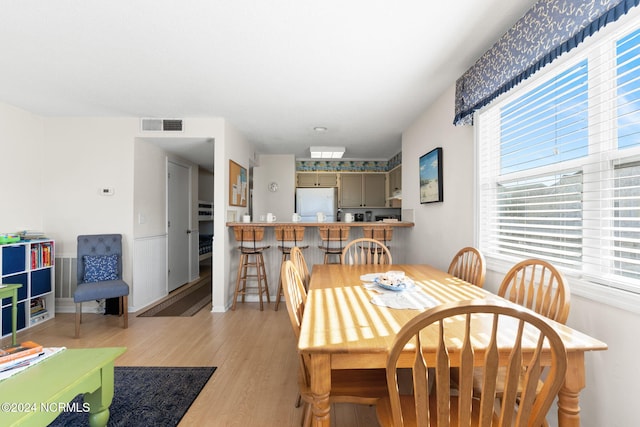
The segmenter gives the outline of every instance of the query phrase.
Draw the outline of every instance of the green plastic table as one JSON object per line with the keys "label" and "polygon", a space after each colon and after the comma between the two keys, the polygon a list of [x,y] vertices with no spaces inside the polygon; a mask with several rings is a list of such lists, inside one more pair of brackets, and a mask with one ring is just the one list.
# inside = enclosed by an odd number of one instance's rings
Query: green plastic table
{"label": "green plastic table", "polygon": [[[80,411],[88,409],[90,426],[106,426],[110,414],[109,410],[114,394],[114,360],[126,351],[126,347],[113,347],[111,348],[66,349],[0,382],[0,426],[46,426],[62,412],[72,410]],[[88,406],[73,407],[69,404],[77,395],[84,393],[84,401]]]}
{"label": "green plastic table", "polygon": [[17,293],[22,284],[2,284],[0,287],[0,300],[7,297],[12,297],[12,345],[17,345],[17,337],[16,333],[17,325]]}

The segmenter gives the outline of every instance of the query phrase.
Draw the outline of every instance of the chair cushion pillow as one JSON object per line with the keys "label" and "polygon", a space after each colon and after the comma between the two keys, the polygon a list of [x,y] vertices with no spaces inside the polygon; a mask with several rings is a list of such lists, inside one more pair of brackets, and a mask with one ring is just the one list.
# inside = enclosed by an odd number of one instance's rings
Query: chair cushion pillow
{"label": "chair cushion pillow", "polygon": [[99,256],[87,255],[83,256],[85,269],[84,276],[84,282],[95,282],[113,280],[118,280],[118,255],[113,255],[107,255]]}

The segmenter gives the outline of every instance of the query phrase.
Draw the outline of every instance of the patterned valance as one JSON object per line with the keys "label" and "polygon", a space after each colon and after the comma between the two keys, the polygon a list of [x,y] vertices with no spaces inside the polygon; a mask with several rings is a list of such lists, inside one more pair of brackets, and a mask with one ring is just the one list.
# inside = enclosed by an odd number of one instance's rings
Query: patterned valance
{"label": "patterned valance", "polygon": [[473,113],[513,87],[562,54],[574,48],[585,39],[609,23],[613,22],[639,4],[639,0],[540,0],[469,69],[456,81],[455,115],[454,125],[472,124]]}

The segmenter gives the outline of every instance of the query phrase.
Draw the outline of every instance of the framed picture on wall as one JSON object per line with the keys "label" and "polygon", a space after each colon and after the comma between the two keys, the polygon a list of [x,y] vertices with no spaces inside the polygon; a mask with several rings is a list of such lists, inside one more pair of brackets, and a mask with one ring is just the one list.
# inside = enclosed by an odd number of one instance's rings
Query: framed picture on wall
{"label": "framed picture on wall", "polygon": [[438,147],[420,157],[419,162],[420,194],[420,204],[438,202],[443,202],[443,184],[442,161],[442,148]]}
{"label": "framed picture on wall", "polygon": [[229,206],[235,206],[246,207],[247,205],[248,184],[247,169],[243,167],[231,160],[229,160]]}

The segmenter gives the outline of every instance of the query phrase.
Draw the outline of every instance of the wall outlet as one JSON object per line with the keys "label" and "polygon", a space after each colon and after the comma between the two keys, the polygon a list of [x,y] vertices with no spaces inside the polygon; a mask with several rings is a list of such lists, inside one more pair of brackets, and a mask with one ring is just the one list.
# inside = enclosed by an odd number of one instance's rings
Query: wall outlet
{"label": "wall outlet", "polygon": [[114,189],[110,187],[99,188],[99,194],[105,196],[110,196],[114,195]]}

